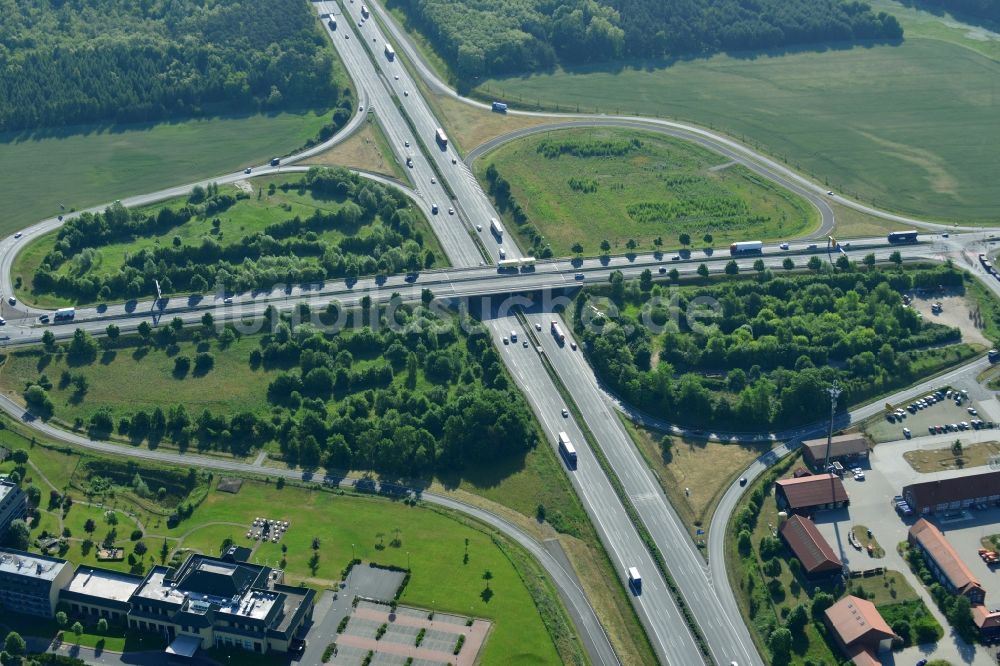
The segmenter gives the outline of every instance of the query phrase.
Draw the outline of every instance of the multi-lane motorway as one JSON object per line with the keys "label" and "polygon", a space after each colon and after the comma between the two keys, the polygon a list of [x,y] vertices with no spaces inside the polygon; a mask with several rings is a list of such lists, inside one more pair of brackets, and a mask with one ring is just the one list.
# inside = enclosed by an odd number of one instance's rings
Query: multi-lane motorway
{"label": "multi-lane motorway", "polygon": [[[606,281],[613,269],[631,278],[648,269],[657,277],[675,267],[680,275],[691,275],[702,262],[718,273],[730,256],[681,257],[648,255],[542,262],[531,272],[499,273],[495,267],[503,249],[508,258],[523,256],[511,238],[491,235],[488,221],[497,215],[466,164],[450,146],[440,146],[433,137],[440,124],[399,58],[414,50],[380,8],[374,7],[389,27],[399,54],[391,62],[382,51],[387,40],[376,20],[363,20],[360,2],[315,2],[318,14],[337,16],[337,29],[325,28],[358,88],[360,109],[350,127],[356,127],[365,113],[375,113],[398,160],[407,164],[415,202],[424,210],[454,268],[375,281],[282,287],[263,293],[177,298],[80,309],[73,324],[44,327],[36,326],[35,310],[19,307],[20,319],[9,317],[6,343],[37,341],[45,329],[65,338],[78,326],[99,334],[111,321],[128,331],[144,321],[178,317],[194,322],[209,308],[217,320],[239,321],[274,305],[285,308],[299,302],[357,304],[365,294],[384,301],[395,292],[405,300],[417,300],[424,288],[441,298],[469,298],[516,292],[556,293],[595,281]],[[643,590],[631,598],[660,660],[673,664],[693,664],[705,661],[660,572],[585,438],[583,427],[593,435],[643,525],[666,560],[669,571],[705,640],[713,663],[762,664],[724,574],[720,529],[711,534],[712,569],[708,569],[667,499],[633,445],[582,355],[548,335],[551,310],[526,307],[521,320],[512,313],[491,311],[483,316],[513,377],[527,397],[551,442],[560,430],[569,433],[579,452],[578,468],[568,473],[622,581],[628,567],[637,566],[643,574]],[[697,141],[808,198],[820,211],[823,222],[816,234],[824,235],[833,227],[833,212],[819,186],[732,141],[697,128],[661,121],[577,117],[574,123],[649,127]],[[573,578],[536,544],[530,548],[554,577],[595,663],[614,664],[616,657]],[[898,249],[908,258],[939,259],[946,254],[964,251],[982,238],[980,234],[957,234]],[[53,218],[26,230],[23,238],[0,240],[0,289],[11,294],[10,270],[17,247],[61,223]],[[818,251],[795,242],[787,252],[768,246],[762,258],[774,270],[789,256],[800,266]],[[563,398],[543,362],[543,354],[587,421],[584,425],[562,416]],[[872,252],[882,261],[893,251],[881,238],[854,242],[852,253]],[[122,201],[131,207],[187,193],[189,185]],[[85,446],[116,448],[33,423],[49,435]],[[284,165],[306,156],[299,154],[278,167],[257,167],[252,175],[301,169]],[[724,520],[739,494],[736,488],[728,492],[717,514]],[[417,72],[436,88],[447,90],[416,57]],[[500,342],[513,331],[534,341],[527,347]],[[238,172],[210,180],[226,184],[248,176]],[[19,415],[23,410],[8,401],[0,401],[0,408]],[[737,259],[741,270],[749,270],[757,257]],[[349,134],[343,131],[323,148]],[[216,464],[253,467],[229,461]]]}

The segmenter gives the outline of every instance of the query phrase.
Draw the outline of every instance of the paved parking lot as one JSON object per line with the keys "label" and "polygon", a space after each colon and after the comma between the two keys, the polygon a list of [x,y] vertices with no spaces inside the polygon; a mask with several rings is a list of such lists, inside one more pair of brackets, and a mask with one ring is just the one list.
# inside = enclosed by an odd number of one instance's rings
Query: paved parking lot
{"label": "paved parking lot", "polygon": [[[983,400],[970,399],[963,401],[961,406],[956,405],[954,401],[947,398],[912,414],[905,410],[906,405],[897,405],[904,409],[904,420],[891,423],[884,418],[872,422],[865,430],[875,443],[898,440],[904,438],[903,428],[909,428],[914,436],[929,435],[928,427],[934,425],[958,424],[963,421],[970,422],[976,418],[986,421],[1000,421],[992,416],[994,407],[1000,412],[1000,406],[994,397]],[[974,416],[967,411],[970,406],[979,413]],[[984,406],[983,402],[992,404]]]}

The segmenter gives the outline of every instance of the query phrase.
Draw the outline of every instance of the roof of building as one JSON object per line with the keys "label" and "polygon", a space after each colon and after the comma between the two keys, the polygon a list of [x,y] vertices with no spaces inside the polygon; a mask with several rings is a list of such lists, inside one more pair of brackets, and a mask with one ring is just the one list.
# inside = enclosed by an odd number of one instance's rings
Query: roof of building
{"label": "roof of building", "polygon": [[973,588],[981,588],[980,584],[939,529],[931,523],[925,519],[921,518],[910,528],[909,533],[929,555],[954,588],[964,593]]}
{"label": "roof of building", "polygon": [[964,475],[948,478],[911,484],[903,488],[903,493],[914,508],[933,507],[938,505],[1000,494],[1000,471],[992,471],[983,473]]}
{"label": "roof of building", "polygon": [[849,656],[851,657],[852,661],[855,666],[882,666],[882,662],[877,657],[871,650],[864,646],[859,646],[855,649],[851,650]]}
{"label": "roof of building", "polygon": [[815,573],[825,571],[839,570],[843,566],[841,561],[829,544],[816,527],[812,520],[793,515],[780,526],[779,532],[808,573]]}
{"label": "roof of building", "polygon": [[200,593],[212,596],[229,598],[240,595],[248,589],[257,578],[257,572],[251,570],[249,566],[224,561],[213,558],[201,558],[195,555],[190,563],[183,567],[179,574],[176,582],[178,587],[185,591]]}
{"label": "roof of building", "polygon": [[895,635],[880,614],[873,603],[867,600],[849,595],[837,602],[825,611],[826,618],[828,623],[842,644],[850,648],[856,642],[864,638],[868,642],[876,642]]}
{"label": "roof of building", "polygon": [[[868,442],[862,433],[851,433],[832,437],[830,444],[830,458],[863,453],[868,449]],[[822,460],[826,458],[827,437],[802,441],[803,452],[813,460]]]}
{"label": "roof of building", "polygon": [[11,482],[4,479],[0,479],[0,503],[7,497],[5,496],[15,493],[19,490],[19,487],[15,484]]}
{"label": "roof of building", "polygon": [[802,508],[837,502],[847,501],[848,497],[847,492],[841,479],[833,474],[826,473],[803,477],[778,480],[777,484],[783,492],[791,509]]}
{"label": "roof of building", "polygon": [[108,600],[127,602],[143,581],[142,577],[81,565],[77,569],[65,590],[72,593],[84,594]]}
{"label": "roof of building", "polygon": [[229,614],[270,623],[284,604],[286,594],[266,589],[271,569],[259,565],[237,562],[229,562],[209,556],[193,554],[176,570],[166,567],[153,567],[135,593],[139,597],[163,601],[176,606],[176,612],[188,618],[188,625],[202,624],[207,627],[215,613]]}
{"label": "roof of building", "polygon": [[0,549],[0,572],[52,581],[68,564],[66,560],[10,549]]}
{"label": "roof of building", "polygon": [[231,562],[244,562],[248,561],[253,552],[252,549],[243,546],[231,545],[221,559]]}
{"label": "roof of building", "polygon": [[985,606],[976,604],[972,608],[973,619],[976,625],[980,630],[1000,628],[1000,610],[988,610]]}

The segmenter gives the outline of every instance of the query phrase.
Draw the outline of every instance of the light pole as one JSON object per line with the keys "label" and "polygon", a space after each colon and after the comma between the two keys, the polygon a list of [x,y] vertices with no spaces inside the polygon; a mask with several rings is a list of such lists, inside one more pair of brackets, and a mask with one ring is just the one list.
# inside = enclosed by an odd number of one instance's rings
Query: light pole
{"label": "light pole", "polygon": [[828,471],[830,452],[832,444],[832,437],[834,418],[834,414],[838,397],[842,393],[842,389],[835,383],[826,390],[831,398],[830,420],[824,467],[824,471]]}

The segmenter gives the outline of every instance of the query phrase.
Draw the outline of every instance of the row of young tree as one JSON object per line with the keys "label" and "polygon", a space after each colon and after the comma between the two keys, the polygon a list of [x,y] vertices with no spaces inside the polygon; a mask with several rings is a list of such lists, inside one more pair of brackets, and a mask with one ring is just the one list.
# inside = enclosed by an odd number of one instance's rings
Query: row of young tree
{"label": "row of young tree", "polygon": [[752,4],[738,0],[483,0],[473,3],[450,0],[393,0],[388,5],[400,7],[449,62],[461,82],[472,84],[476,78],[552,68],[556,63],[569,64],[610,61],[626,56],[644,58],[740,50],[755,50],[796,45],[865,40],[895,40],[902,37],[902,30],[896,18],[883,12],[874,13],[866,2],[831,0],[758,0]]}
{"label": "row of young tree", "polygon": [[0,16],[0,131],[96,122],[134,122],[229,111],[272,110],[318,104],[328,109],[347,90],[328,41],[318,27],[311,5],[297,0],[233,0],[223,3],[176,0],[166,3],[89,0],[85,2],[52,2],[48,0],[27,0],[4,3]]}
{"label": "row of young tree", "polygon": [[520,203],[512,192],[509,181],[499,173],[494,163],[491,162],[487,167],[484,174],[487,181],[487,190],[493,198],[498,210],[502,213],[508,214],[531,244],[533,254],[539,258],[550,258],[554,255],[551,246],[545,242],[544,237],[530,221]]}
{"label": "row of young tree", "polygon": [[[317,209],[307,218],[295,217],[269,225],[262,231],[243,236],[233,243],[223,244],[215,234],[203,237],[199,244],[184,244],[177,235],[171,244],[145,248],[125,255],[119,267],[101,266],[98,249],[113,243],[127,243],[157,235],[163,235],[195,219],[212,217],[215,232],[225,229],[218,215],[250,195],[220,193],[216,185],[193,193],[187,204],[178,208],[163,207],[154,215],[129,210],[118,203],[97,214],[85,213],[65,223],[58,232],[56,243],[33,274],[33,290],[39,294],[54,294],[80,302],[134,297],[154,293],[156,280],[164,294],[183,292],[205,293],[219,283],[232,290],[269,289],[280,283],[304,283],[369,274],[385,275],[434,267],[437,258],[418,229],[419,218],[407,198],[398,191],[353,174],[344,168],[313,168],[296,183],[282,185],[282,189],[300,189],[343,202],[335,212]],[[344,235],[337,241],[322,236],[329,230],[341,230]]]}
{"label": "row of young tree", "polygon": [[[190,412],[183,402],[117,416],[108,409],[97,409],[84,424],[92,438],[107,438],[114,435],[154,446],[167,439],[184,448],[225,451],[240,456],[276,440],[286,461],[309,468],[376,469],[384,473],[416,477],[437,470],[460,471],[466,464],[483,464],[524,453],[536,445],[537,434],[523,396],[512,387],[485,330],[474,324],[466,324],[471,333],[463,333],[458,320],[441,320],[423,306],[401,307],[393,313],[399,329],[385,326],[384,316],[372,310],[355,313],[371,323],[376,316],[383,316],[377,326],[347,327],[350,330],[333,336],[304,323],[293,328],[287,315],[282,319],[272,307],[267,314],[269,332],[245,360],[255,370],[267,370],[269,414],[244,411],[223,416],[205,409],[199,414]],[[26,403],[39,417],[60,416],[48,392],[53,388],[42,379],[25,387]],[[136,343],[176,350],[178,336],[201,340],[211,332],[211,321],[199,328],[165,337],[146,330]],[[64,349],[54,342],[45,349],[50,353],[73,354],[73,347],[88,347],[93,338],[80,330]],[[219,337],[239,335],[228,327]],[[180,329],[172,324],[155,331]]]}
{"label": "row of young tree", "polygon": [[[962,287],[963,273],[950,266],[916,271],[858,271],[851,269],[806,276],[777,277],[763,272],[754,280],[732,281],[704,288],[681,290],[674,303],[665,297],[650,281],[626,285],[617,272],[605,292],[612,303],[590,302],[591,293],[582,292],[576,300],[574,327],[586,344],[587,354],[599,376],[625,399],[650,412],[689,425],[744,429],[791,426],[823,418],[829,406],[826,388],[836,381],[845,390],[840,404],[853,404],[911,381],[924,357],[948,354],[940,348],[961,340],[960,330],[924,321],[901,301],[900,292],[916,288]],[[692,321],[687,317],[705,297],[718,305],[711,317]],[[613,317],[607,314],[613,308],[627,307],[637,314]],[[654,335],[649,324],[662,328],[662,334]],[[591,304],[603,313],[593,317]]]}

